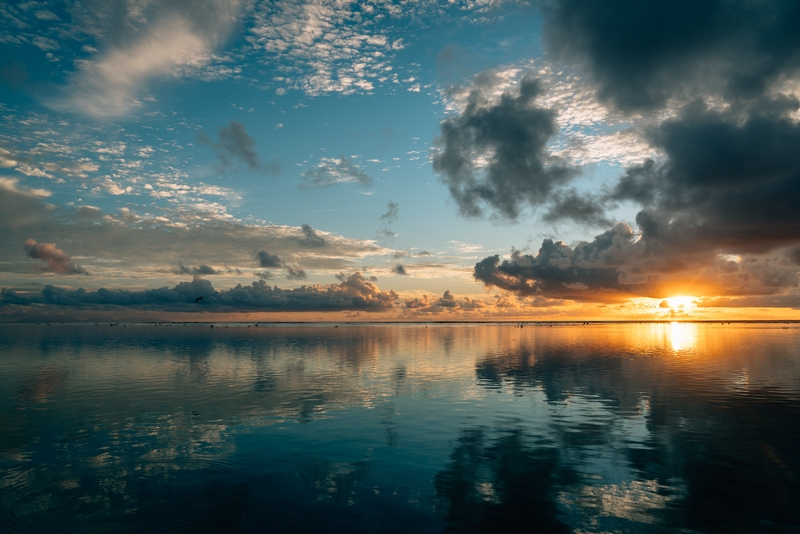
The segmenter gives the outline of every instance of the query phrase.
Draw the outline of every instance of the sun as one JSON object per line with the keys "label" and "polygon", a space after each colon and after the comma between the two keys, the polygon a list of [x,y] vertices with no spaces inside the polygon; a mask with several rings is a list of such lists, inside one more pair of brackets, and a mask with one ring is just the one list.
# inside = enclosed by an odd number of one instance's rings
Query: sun
{"label": "sun", "polygon": [[669,297],[665,299],[671,309],[688,309],[695,308],[696,306],[697,297],[689,296],[675,296],[673,297]]}

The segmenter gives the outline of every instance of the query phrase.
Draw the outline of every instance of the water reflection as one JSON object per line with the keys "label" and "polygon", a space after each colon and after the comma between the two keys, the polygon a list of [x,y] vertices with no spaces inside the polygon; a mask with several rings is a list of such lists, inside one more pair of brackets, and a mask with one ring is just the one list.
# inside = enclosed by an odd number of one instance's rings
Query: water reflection
{"label": "water reflection", "polygon": [[558,487],[574,483],[576,476],[567,463],[561,462],[559,450],[539,444],[527,444],[529,440],[519,428],[505,430],[493,440],[488,440],[484,429],[475,428],[463,431],[452,453],[448,466],[436,475],[434,482],[440,502],[440,510],[446,515],[448,532],[570,532],[570,528],[558,508],[556,499]]}
{"label": "water reflection", "polygon": [[784,532],[799,528],[800,444],[800,332],[775,325],[708,325],[678,324],[535,326],[500,325],[240,328],[0,326],[0,530],[38,532],[137,530],[262,531],[267,524],[274,531],[425,532],[563,531],[652,532],[691,531]]}
{"label": "water reflection", "polygon": [[697,335],[698,325],[694,323],[687,323],[674,322],[670,323],[669,334],[672,350],[676,352],[693,349],[697,341]]}

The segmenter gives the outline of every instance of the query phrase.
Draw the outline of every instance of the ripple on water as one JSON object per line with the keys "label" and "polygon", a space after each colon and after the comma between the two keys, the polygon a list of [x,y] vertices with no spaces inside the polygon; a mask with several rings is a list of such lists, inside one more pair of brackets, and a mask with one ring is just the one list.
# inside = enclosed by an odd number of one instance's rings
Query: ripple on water
{"label": "ripple on water", "polygon": [[244,466],[219,458],[178,458],[166,460],[142,460],[123,465],[111,463],[113,467],[94,472],[69,464],[55,465],[41,464],[31,469],[9,470],[0,482],[0,508],[3,512],[0,522],[0,530],[19,533],[82,532],[169,532],[189,530],[195,531],[230,518],[241,511],[239,504],[246,492],[247,474]]}

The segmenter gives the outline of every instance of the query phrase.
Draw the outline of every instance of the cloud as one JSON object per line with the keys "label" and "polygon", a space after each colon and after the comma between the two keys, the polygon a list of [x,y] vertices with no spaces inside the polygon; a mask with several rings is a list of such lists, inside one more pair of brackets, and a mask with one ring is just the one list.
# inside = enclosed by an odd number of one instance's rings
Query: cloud
{"label": "cloud", "polygon": [[617,109],[640,126],[627,135],[645,143],[654,157],[630,164],[622,176],[603,192],[592,195],[575,189],[553,188],[544,221],[567,219],[587,224],[612,226],[606,210],[624,203],[639,205],[635,219],[638,231],[619,232],[619,224],[591,242],[570,246],[546,239],[536,256],[513,251],[510,258],[488,257],[475,266],[475,279],[518,295],[542,295],[552,298],[606,302],[636,296],[666,297],[677,294],[729,295],[729,302],[762,302],[771,307],[793,302],[799,279],[790,252],[800,245],[800,216],[791,199],[800,197],[800,123],[800,100],[796,85],[800,67],[800,38],[792,28],[800,19],[800,8],[783,3],[709,3],[702,5],[652,2],[643,7],[624,0],[600,4],[571,0],[542,1],[548,49],[588,70],[597,98],[607,106],[603,116],[607,122]]}
{"label": "cloud", "polygon": [[279,256],[270,253],[266,251],[259,251],[256,256],[260,266],[268,268],[279,268],[283,266],[283,262]]}
{"label": "cloud", "polygon": [[303,174],[303,180],[300,186],[305,188],[328,186],[341,183],[356,183],[363,186],[371,186],[372,182],[372,177],[363,171],[347,157],[343,155],[338,158],[323,158],[316,167],[306,170]]}
{"label": "cloud", "polygon": [[605,214],[605,204],[600,200],[590,195],[580,194],[575,188],[554,193],[552,202],[543,216],[544,221],[555,222],[562,220],[569,220],[586,225],[599,226],[608,226],[613,224]]}
{"label": "cloud", "polygon": [[43,210],[50,211],[42,202],[43,198],[49,197],[52,193],[43,189],[31,189],[19,185],[19,181],[15,179],[0,177],[0,226],[4,228],[20,228],[41,218]]}
{"label": "cloud", "polygon": [[387,205],[387,212],[380,216],[380,220],[385,222],[389,224],[395,221],[399,216],[399,204],[394,202],[390,200]]}
{"label": "cloud", "polygon": [[[488,256],[475,265],[473,273],[475,279],[490,287],[499,288],[519,297],[541,297],[586,302],[616,303],[637,297],[665,298],[680,295],[725,295],[732,298],[764,296],[763,302],[773,302],[767,306],[778,306],[791,301],[800,283],[800,272],[793,261],[791,248],[751,254],[731,255],[723,253],[711,243],[699,247],[691,234],[683,236],[678,229],[669,227],[668,221],[648,219],[641,214],[637,219],[641,231],[636,233],[624,223],[619,223],[613,228],[595,237],[592,241],[579,243],[573,247],[546,238],[536,255],[526,254],[513,249],[510,258],[501,260],[499,255]],[[658,232],[661,223],[670,234],[661,237]]]}
{"label": "cloud", "polygon": [[[300,90],[312,96],[328,93],[350,94],[371,92],[379,84],[390,83],[398,78],[391,65],[396,51],[403,48],[402,39],[393,39],[388,36],[392,19],[403,16],[413,16],[425,8],[425,3],[415,5],[378,2],[366,4],[333,0],[293,0],[262,3],[256,7],[253,26],[250,30],[247,40],[256,51],[263,52],[264,62],[276,62],[282,75],[279,83],[287,88]],[[286,91],[283,87],[278,87],[279,95]]]}
{"label": "cloud", "polygon": [[701,4],[687,0],[656,0],[643,4],[634,0],[619,0],[598,3],[582,0],[535,0],[544,13],[544,41],[549,52],[566,61],[584,64],[596,85],[599,98],[626,112],[647,111],[663,108],[670,100],[692,98],[702,95],[719,95],[731,102],[759,98],[800,69],[800,35],[796,30],[800,21],[800,8],[796,3],[773,0],[762,2],[708,2]]}
{"label": "cloud", "polygon": [[222,272],[207,265],[202,264],[195,267],[187,266],[180,263],[170,271],[175,274],[204,275],[215,275],[222,274]]}
{"label": "cloud", "polygon": [[93,13],[80,13],[80,6],[76,12],[76,18],[82,19],[84,26],[81,30],[94,34],[111,46],[95,60],[84,61],[80,70],[74,75],[66,98],[50,103],[57,109],[72,110],[76,108],[85,113],[97,117],[113,117],[123,115],[133,107],[139,105],[138,96],[150,80],[196,70],[210,62],[213,50],[227,37],[234,25],[242,4],[237,0],[206,0],[197,2],[179,0],[167,3],[146,3],[133,10],[122,2],[112,2]]}
{"label": "cloud", "polygon": [[567,166],[548,153],[547,144],[558,131],[555,111],[535,106],[535,101],[542,93],[541,82],[527,74],[521,81],[517,92],[505,91],[497,102],[492,102],[488,95],[495,80],[476,77],[466,107],[460,115],[446,120],[441,125],[441,134],[435,141],[436,149],[433,156],[433,167],[447,186],[462,215],[466,217],[483,217],[487,206],[493,216],[515,221],[526,206],[539,206],[548,202],[554,190],[570,181],[577,174],[576,170]]}
{"label": "cloud", "polygon": [[401,264],[397,264],[392,268],[392,272],[399,275],[407,275],[407,272],[405,267]]}
{"label": "cloud", "polygon": [[800,198],[800,155],[796,147],[800,146],[800,125],[788,116],[800,108],[800,103],[794,97],[765,100],[744,110],[714,111],[697,102],[688,106],[677,116],[654,127],[649,134],[650,142],[665,152],[667,158],[659,163],[648,161],[627,171],[610,193],[610,199],[633,201],[645,208],[636,216],[644,238],[652,247],[705,249],[712,248],[728,253],[767,251],[800,242],[800,213],[791,199]]}
{"label": "cloud", "polygon": [[577,300],[619,300],[620,296],[625,297],[632,296],[643,289],[640,280],[628,280],[621,268],[630,263],[635,252],[636,236],[629,226],[621,223],[612,229],[598,236],[591,242],[583,242],[572,248],[561,242],[555,242],[549,239],[544,240],[538,254],[534,256],[513,251],[510,259],[501,261],[498,255],[488,257],[475,264],[474,277],[488,286],[494,286],[522,296],[542,295],[553,298],[569,298]]}
{"label": "cloud", "polygon": [[[171,288],[166,287],[137,291],[101,288],[96,291],[66,289],[47,284],[40,294],[21,294],[9,289],[2,289],[0,306],[29,306],[35,304],[46,306],[45,312],[60,308],[73,308],[107,310],[124,308],[136,310],[154,310],[182,312],[291,311],[325,311],[368,310],[377,311],[393,309],[397,295],[392,291],[383,291],[359,273],[355,273],[339,284],[304,286],[292,289],[284,289],[269,286],[262,280],[247,286],[239,285],[227,290],[215,290],[208,280],[197,278],[190,282],[182,282]],[[197,297],[203,297],[202,301],[196,302]]]}
{"label": "cloud", "polygon": [[256,141],[249,136],[243,124],[231,120],[229,125],[218,128],[219,142],[214,143],[202,132],[197,139],[202,143],[211,146],[220,162],[220,172],[226,172],[235,171],[243,165],[251,172],[269,172],[276,173],[280,172],[280,166],[276,161],[266,166],[261,163],[255,150]]}
{"label": "cloud", "polygon": [[431,297],[425,295],[411,299],[406,299],[403,307],[407,314],[409,311],[413,314],[431,314],[435,315],[445,312],[450,313],[471,312],[488,309],[489,305],[481,301],[465,297],[460,299],[456,298],[448,289],[440,298]]}
{"label": "cloud", "polygon": [[290,266],[286,266],[286,278],[290,280],[305,280],[308,278],[306,273],[304,269],[297,267]]}
{"label": "cloud", "polygon": [[32,258],[42,260],[49,266],[41,268],[42,271],[63,274],[88,274],[88,272],[80,266],[72,262],[71,256],[56,247],[55,243],[38,243],[33,239],[27,239],[23,247],[27,255]]}
{"label": "cloud", "polygon": [[298,227],[241,221],[218,213],[214,205],[191,203],[160,207],[151,205],[144,209],[124,207],[116,211],[48,203],[47,192],[27,189],[13,181],[0,179],[0,226],[7,231],[0,232],[0,257],[4,258],[2,273],[30,272],[30,263],[20,251],[20,237],[48,235],[48,242],[70,243],[69,253],[87,258],[80,263],[96,277],[128,275],[143,279],[150,277],[160,278],[180,263],[192,267],[202,265],[225,265],[231,270],[251,271],[257,258],[255,251],[265,251],[292,265],[300,264],[303,268],[334,273],[344,270],[352,272],[366,256],[391,256],[393,251],[379,246],[372,240],[358,240],[315,229],[308,225]]}
{"label": "cloud", "polygon": [[390,200],[387,205],[387,211],[380,216],[379,220],[381,224],[377,232],[379,236],[389,239],[396,237],[397,234],[391,228],[392,223],[399,218],[399,204]]}
{"label": "cloud", "polygon": [[296,241],[305,247],[322,247],[326,245],[326,240],[316,232],[316,230],[309,225],[304,223],[301,226],[302,237],[295,237]]}

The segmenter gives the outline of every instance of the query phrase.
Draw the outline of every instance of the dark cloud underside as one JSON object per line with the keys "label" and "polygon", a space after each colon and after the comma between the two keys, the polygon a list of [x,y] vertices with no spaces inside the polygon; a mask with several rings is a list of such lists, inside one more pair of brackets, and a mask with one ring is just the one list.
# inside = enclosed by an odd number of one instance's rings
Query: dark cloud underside
{"label": "dark cloud underside", "polygon": [[[284,289],[269,286],[262,280],[248,286],[238,285],[232,289],[217,291],[208,280],[198,278],[190,282],[183,282],[171,288],[165,287],[150,290],[132,291],[104,288],[94,291],[62,289],[48,284],[39,294],[20,294],[10,289],[3,289],[0,307],[18,306],[35,307],[43,313],[52,308],[74,308],[100,310],[112,310],[122,308],[181,312],[302,311],[384,310],[393,308],[397,295],[392,291],[383,291],[359,273],[355,273],[340,283],[323,286],[305,286],[293,289]],[[195,301],[200,297],[204,297],[200,302]]]}

